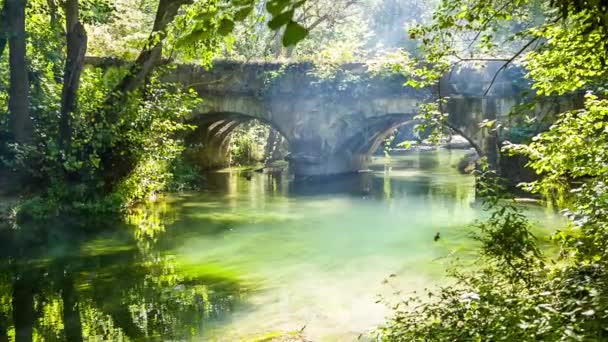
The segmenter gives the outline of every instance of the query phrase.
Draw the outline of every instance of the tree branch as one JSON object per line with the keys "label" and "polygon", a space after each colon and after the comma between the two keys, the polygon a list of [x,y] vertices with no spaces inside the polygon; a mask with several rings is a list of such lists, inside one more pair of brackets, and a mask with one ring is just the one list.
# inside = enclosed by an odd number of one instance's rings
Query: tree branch
{"label": "tree branch", "polygon": [[[331,18],[332,13],[331,12],[329,13],[324,14],[326,15],[321,16],[306,29],[310,31],[312,30],[325,21]],[[350,0],[345,3],[344,8],[341,9],[341,11],[345,11],[351,6],[357,3],[359,1],[357,0]],[[345,15],[341,17],[337,14],[336,19],[342,19],[347,17],[349,16],[345,14]]]}
{"label": "tree branch", "polygon": [[538,40],[538,37],[535,37],[532,39],[521,48],[515,55],[510,58],[497,70],[492,79],[488,87],[484,93],[483,95],[484,97],[488,94],[495,82],[499,74],[509,65],[535,42]]}
{"label": "tree branch", "polygon": [[461,136],[476,150],[477,154],[481,157],[484,155],[482,150],[480,146],[471,138],[466,135],[464,131],[463,131],[457,127],[447,122],[446,121],[445,125],[456,133]]}
{"label": "tree branch", "polygon": [[458,59],[458,63],[462,62],[473,61],[497,61],[506,62],[510,61],[510,58],[480,58],[482,57],[476,58],[478,57],[466,58],[460,57],[459,55],[455,54],[454,53],[454,57]]}
{"label": "tree branch", "polygon": [[[445,120],[444,125],[464,138],[477,152],[478,156],[482,157],[484,154],[482,148],[470,137],[463,131],[457,127],[449,123],[449,121]],[[439,82],[437,89],[437,95],[439,99],[438,106],[439,112],[444,115],[445,112],[441,100],[442,99],[441,86]]]}
{"label": "tree branch", "polygon": [[486,30],[491,21],[495,18],[497,14],[505,9],[511,2],[512,1],[506,1],[504,5],[497,11],[490,16],[490,17],[485,19],[481,27],[476,34],[472,41],[468,45],[466,50],[469,50],[472,46],[475,43],[482,33],[482,32]]}
{"label": "tree branch", "polygon": [[[131,66],[129,71],[119,84],[106,100],[98,115],[105,115],[105,118],[99,118],[110,124],[118,122],[120,118],[120,107],[126,102],[129,93],[141,87],[154,69],[161,62],[164,42],[169,24],[175,19],[182,5],[189,4],[194,0],[160,0],[157,11],[152,31],[146,43],[135,62]],[[104,173],[104,181],[106,190],[111,191],[117,183],[131,171],[135,164],[134,152],[119,146],[113,146],[102,152],[101,156]]]}
{"label": "tree branch", "polygon": [[[106,106],[116,105],[125,99],[128,93],[140,87],[151,72],[161,61],[164,41],[167,35],[167,28],[177,15],[179,10],[182,5],[193,3],[193,0],[160,0],[157,11],[152,31],[144,47],[126,75],[106,102]],[[115,122],[118,118],[116,114],[108,114],[108,122]]]}

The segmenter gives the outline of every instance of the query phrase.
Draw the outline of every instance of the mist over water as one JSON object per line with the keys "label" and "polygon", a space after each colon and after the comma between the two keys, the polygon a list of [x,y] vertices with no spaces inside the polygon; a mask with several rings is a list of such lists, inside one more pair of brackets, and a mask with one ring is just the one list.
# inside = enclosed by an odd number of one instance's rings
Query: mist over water
{"label": "mist over water", "polygon": [[[380,294],[393,301],[405,294],[444,282],[446,265],[457,256],[470,264],[475,246],[468,237],[468,225],[483,214],[475,201],[473,176],[459,174],[455,166],[466,151],[437,150],[376,159],[369,172],[323,181],[314,180],[294,181],[287,176],[226,171],[209,174],[203,191],[170,196],[135,218],[136,225],[101,234],[62,235],[62,224],[55,227],[55,236],[31,247],[31,241],[22,242],[24,249],[7,239],[3,240],[4,262],[1,279],[9,283],[0,286],[4,312],[10,312],[10,279],[26,276],[32,279],[34,298],[57,290],[56,284],[66,284],[66,273],[78,294],[85,336],[112,340],[121,337],[144,339],[186,339],[193,334],[202,340],[221,341],[250,340],[278,331],[302,331],[311,340],[351,340],[382,323],[389,312],[384,304],[376,303]],[[560,218],[538,206],[527,211],[539,227],[557,223]],[[62,322],[47,312],[39,321],[51,327]],[[101,221],[98,225],[111,228],[113,224]],[[547,234],[541,227],[536,233]],[[437,232],[441,238],[434,242]]]}

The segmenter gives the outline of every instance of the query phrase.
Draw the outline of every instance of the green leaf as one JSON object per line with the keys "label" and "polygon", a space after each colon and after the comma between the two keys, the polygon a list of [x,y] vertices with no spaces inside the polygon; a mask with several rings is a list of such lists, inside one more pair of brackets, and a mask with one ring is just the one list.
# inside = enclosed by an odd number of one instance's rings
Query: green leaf
{"label": "green leaf", "polygon": [[273,30],[276,30],[292,21],[292,19],[294,12],[293,10],[290,10],[275,16],[273,18],[268,24],[269,28]]}
{"label": "green leaf", "polygon": [[287,0],[271,0],[267,2],[266,7],[267,10],[273,17],[279,15],[285,8],[289,3],[291,1]]}
{"label": "green leaf", "polygon": [[229,34],[234,30],[235,24],[232,20],[225,18],[220,21],[218,29],[218,33],[223,36],[225,36]]}
{"label": "green leaf", "polygon": [[190,33],[184,36],[180,39],[178,40],[176,45],[179,47],[191,45],[195,43],[204,39],[208,38],[210,34],[210,31],[206,31],[202,29],[198,29],[194,30]]}
{"label": "green leaf", "polygon": [[292,21],[287,24],[283,38],[283,45],[286,47],[291,46],[296,44],[308,36],[308,30],[299,24],[293,21]]}
{"label": "green leaf", "polygon": [[297,1],[295,4],[294,3],[292,8],[298,8],[302,6],[306,3],[307,0],[299,0],[301,1]]}
{"label": "green leaf", "polygon": [[204,12],[201,12],[196,14],[193,19],[196,21],[202,21],[209,20],[213,18],[217,15],[217,11],[208,11]]}
{"label": "green leaf", "polygon": [[237,21],[242,21],[246,19],[252,11],[253,10],[253,6],[249,6],[242,9],[241,9],[234,14],[234,20]]}

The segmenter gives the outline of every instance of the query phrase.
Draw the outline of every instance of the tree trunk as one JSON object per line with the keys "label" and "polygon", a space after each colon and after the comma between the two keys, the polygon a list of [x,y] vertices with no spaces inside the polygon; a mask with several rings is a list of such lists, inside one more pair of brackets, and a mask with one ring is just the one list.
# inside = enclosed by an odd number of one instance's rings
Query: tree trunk
{"label": "tree trunk", "polygon": [[54,0],[47,0],[47,5],[49,9],[50,20],[51,28],[54,29],[58,28],[59,26],[58,24],[57,5]]}
{"label": "tree trunk", "polygon": [[[166,30],[168,26],[174,19],[177,15],[179,9],[182,5],[192,3],[194,0],[160,0],[157,10],[152,32],[149,37],[147,42],[135,62],[131,67],[129,72],[122,80],[114,93],[120,98],[110,98],[107,104],[112,105],[120,104],[120,102],[126,98],[125,95],[130,92],[139,88],[144,82],[154,68],[160,63],[162,56],[163,42],[167,34]],[[109,115],[109,121],[114,122],[119,118],[115,112]]]}
{"label": "tree trunk", "polygon": [[4,5],[0,10],[0,60],[2,57],[7,44],[7,27],[6,4],[6,0],[4,4]]}
{"label": "tree trunk", "polygon": [[26,5],[26,0],[6,0],[5,4],[6,8],[7,21],[7,27],[9,46],[10,80],[9,101],[9,117],[12,134],[14,140],[19,143],[26,143],[31,142],[33,135],[33,124],[29,112],[29,81],[27,68],[26,55],[25,11]]}
{"label": "tree trunk", "polygon": [[[163,42],[166,37],[168,25],[175,19],[181,6],[192,3],[194,0],[160,0],[152,31],[146,44],[127,74],[107,99],[103,109],[99,111],[103,115],[106,122],[114,125],[120,118],[120,108],[128,98],[129,93],[141,87],[149,76],[154,68],[160,64],[163,50]],[[135,166],[133,152],[122,146],[108,148],[101,156],[104,173],[104,180],[106,191],[112,191],[116,183],[129,174]]]}
{"label": "tree trunk", "polygon": [[274,149],[274,146],[276,142],[276,137],[277,135],[274,129],[270,129],[269,135],[268,135],[265,148],[264,156],[266,160],[269,160],[271,156]]}
{"label": "tree trunk", "polygon": [[277,137],[274,149],[273,150],[271,156],[271,160],[274,161],[281,159],[281,147],[284,141],[284,137],[277,132]]}
{"label": "tree trunk", "polygon": [[69,149],[72,134],[71,129],[71,114],[76,108],[77,98],[81,75],[84,65],[84,59],[87,47],[87,35],[84,26],[79,20],[79,7],[78,0],[67,0],[65,4],[66,26],[67,55],[64,72],[61,107],[60,126],[60,138],[63,149]]}
{"label": "tree trunk", "polygon": [[279,59],[283,54],[283,50],[282,37],[284,33],[284,29],[280,28],[282,29],[277,30],[274,35],[272,47],[274,51],[275,59]]}

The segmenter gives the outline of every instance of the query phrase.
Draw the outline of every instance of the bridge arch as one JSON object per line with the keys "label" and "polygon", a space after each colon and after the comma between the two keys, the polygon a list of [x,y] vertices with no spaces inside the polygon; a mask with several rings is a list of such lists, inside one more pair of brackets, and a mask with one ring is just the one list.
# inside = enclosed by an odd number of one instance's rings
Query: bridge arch
{"label": "bridge arch", "polygon": [[277,132],[289,143],[289,139],[275,124],[264,118],[238,112],[209,112],[195,114],[185,123],[196,127],[193,131],[189,132],[185,137],[186,149],[184,153],[187,159],[194,164],[199,166],[203,169],[209,169],[228,166],[230,162],[229,153],[230,138],[232,133],[239,127],[248,122],[255,120]]}
{"label": "bridge arch", "polygon": [[[387,114],[382,116],[371,118],[369,125],[365,127],[363,136],[369,137],[362,146],[356,152],[370,155],[374,153],[386,139],[400,127],[422,123],[422,121],[416,119],[414,114]],[[442,126],[453,134],[458,135],[465,139],[476,152],[479,156],[483,154],[476,140],[480,130],[472,131],[466,128],[458,128],[453,123],[447,122]],[[346,146],[345,150],[353,150],[353,148]],[[357,134],[352,138],[357,139]],[[371,131],[373,134],[369,135]]]}
{"label": "bridge arch", "polygon": [[[302,146],[294,144],[293,152],[290,160],[293,171],[298,175],[323,175],[356,172],[367,168],[373,154],[380,146],[397,128],[418,123],[415,113],[409,113],[390,112],[382,115],[377,114],[368,116],[361,114],[345,116],[345,120],[334,123],[332,131],[337,132],[331,141],[327,141],[319,147],[311,143]],[[458,131],[457,134],[464,135],[465,139],[471,141],[474,137],[468,136],[466,132]],[[448,123],[447,129],[452,129]],[[319,149],[322,153],[316,153]]]}
{"label": "bridge arch", "polygon": [[370,157],[380,146],[397,128],[417,122],[415,118],[415,114],[392,113],[381,116],[372,117],[367,119],[364,125],[357,130],[352,132],[350,137],[345,139],[343,143],[338,146],[337,151],[344,151],[353,155],[360,155]]}

